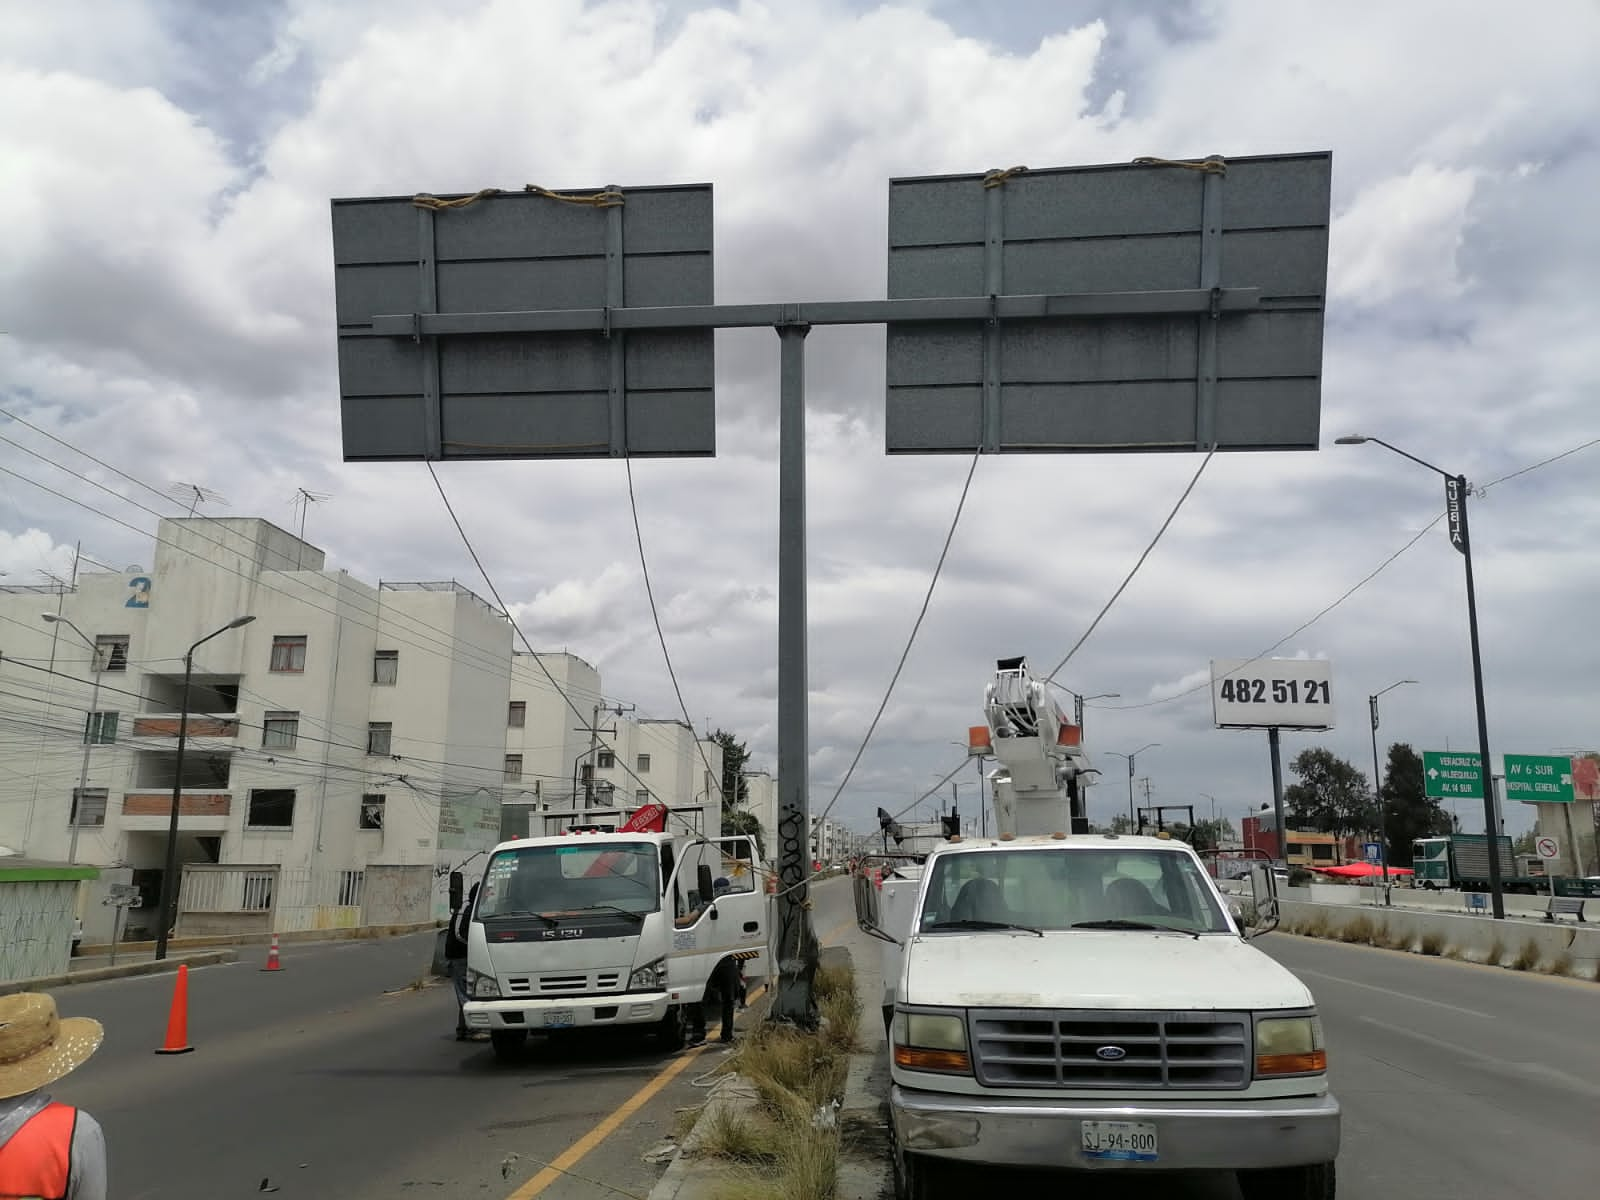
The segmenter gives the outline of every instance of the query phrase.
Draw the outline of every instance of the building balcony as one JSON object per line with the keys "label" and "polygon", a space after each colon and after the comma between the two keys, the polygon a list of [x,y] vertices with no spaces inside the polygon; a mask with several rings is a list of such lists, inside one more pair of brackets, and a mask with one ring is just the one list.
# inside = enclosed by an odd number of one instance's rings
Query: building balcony
{"label": "building balcony", "polygon": [[[231,792],[208,789],[184,789],[180,792],[179,811],[179,831],[194,833],[225,833],[231,809]],[[169,829],[172,809],[172,791],[144,790],[125,792],[123,798],[121,828],[129,832],[150,831],[164,832]]]}
{"label": "building balcony", "polygon": [[[170,714],[141,714],[134,717],[130,737],[136,740],[165,745],[175,743],[180,728],[180,714],[175,712]],[[187,740],[221,739],[230,740],[237,738],[241,726],[236,714],[214,714],[190,713],[187,719]]]}

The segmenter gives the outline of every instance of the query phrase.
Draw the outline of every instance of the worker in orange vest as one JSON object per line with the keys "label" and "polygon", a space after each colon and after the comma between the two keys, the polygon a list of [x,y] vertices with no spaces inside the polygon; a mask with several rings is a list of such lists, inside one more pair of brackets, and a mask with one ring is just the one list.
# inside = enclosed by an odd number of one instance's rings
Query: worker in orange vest
{"label": "worker in orange vest", "polygon": [[100,1022],[87,1018],[59,1018],[53,998],[43,994],[23,993],[0,997],[0,1200],[105,1200],[108,1191],[104,1131],[89,1113],[55,1102],[42,1090],[84,1063],[99,1047],[104,1036]]}

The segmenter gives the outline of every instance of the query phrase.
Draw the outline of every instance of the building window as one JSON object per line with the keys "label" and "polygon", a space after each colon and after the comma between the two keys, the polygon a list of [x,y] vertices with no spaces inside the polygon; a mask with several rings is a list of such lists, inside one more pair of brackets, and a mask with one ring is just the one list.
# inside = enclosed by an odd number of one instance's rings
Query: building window
{"label": "building window", "polygon": [[609,750],[598,750],[597,761],[598,769],[611,769],[615,767],[615,756],[613,751]]}
{"label": "building window", "polygon": [[303,635],[280,635],[273,638],[269,671],[283,673],[302,673],[305,669],[307,638]]}
{"label": "building window", "polygon": [[374,654],[374,666],[373,683],[377,685],[394,686],[397,682],[399,652],[395,650],[377,650]]}
{"label": "building window", "polygon": [[96,639],[96,660],[103,670],[123,672],[127,670],[130,635],[98,635]]}
{"label": "building window", "polygon": [[638,789],[635,794],[636,803],[640,805],[648,805],[652,799],[648,789]]}
{"label": "building window", "polygon": [[108,790],[104,788],[89,788],[81,790],[74,787],[72,795],[71,823],[83,827],[99,827],[104,825],[108,799]]}
{"label": "building window", "polygon": [[515,728],[524,728],[526,723],[526,702],[520,701],[513,701],[509,703],[508,716],[508,727]]}
{"label": "building window", "polygon": [[360,905],[365,872],[361,870],[341,870],[339,874],[337,906],[355,907]]}
{"label": "building window", "polygon": [[392,749],[392,723],[384,722],[369,722],[367,741],[367,755],[391,757]]}
{"label": "building window", "polygon": [[111,744],[115,742],[118,728],[118,713],[113,711],[91,712],[87,715],[84,739],[84,744]]}
{"label": "building window", "polygon": [[520,782],[522,778],[523,762],[523,756],[519,754],[505,756],[504,765],[504,779],[508,782]]}
{"label": "building window", "polygon": [[358,828],[363,830],[383,831],[386,800],[386,794],[364,794],[361,799]]}
{"label": "building window", "polygon": [[640,773],[648,772],[650,768],[650,760],[651,756],[648,754],[638,754],[637,760],[636,770]]}
{"label": "building window", "polygon": [[247,828],[270,829],[287,829],[292,827],[296,792],[292,789],[250,789],[246,824]]}
{"label": "building window", "polygon": [[263,718],[263,748],[272,749],[294,749],[297,740],[298,712],[266,712]]}

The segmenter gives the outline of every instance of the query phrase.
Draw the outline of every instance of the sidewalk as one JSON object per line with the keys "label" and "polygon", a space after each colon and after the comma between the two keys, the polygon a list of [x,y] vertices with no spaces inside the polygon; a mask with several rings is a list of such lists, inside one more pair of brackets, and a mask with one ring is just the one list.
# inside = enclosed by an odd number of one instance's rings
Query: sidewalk
{"label": "sidewalk", "polygon": [[85,956],[70,960],[68,972],[54,975],[0,982],[0,995],[31,991],[47,991],[74,984],[176,971],[180,965],[187,964],[190,968],[234,962],[238,957],[237,951],[230,949],[217,949],[177,954],[161,961],[155,961],[153,950],[119,952],[116,965],[110,965],[109,956]]}

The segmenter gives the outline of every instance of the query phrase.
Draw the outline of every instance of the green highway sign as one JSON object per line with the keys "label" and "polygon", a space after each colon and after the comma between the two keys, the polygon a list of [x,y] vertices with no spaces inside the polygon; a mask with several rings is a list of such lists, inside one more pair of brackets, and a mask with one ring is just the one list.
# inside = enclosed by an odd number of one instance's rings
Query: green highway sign
{"label": "green highway sign", "polygon": [[1474,752],[1424,751],[1423,758],[1426,796],[1440,799],[1483,798],[1483,774],[1480,755]]}
{"label": "green highway sign", "polygon": [[1504,758],[1505,770],[1505,799],[1525,802],[1570,803],[1574,800],[1572,765],[1570,758],[1559,756],[1505,754]]}

